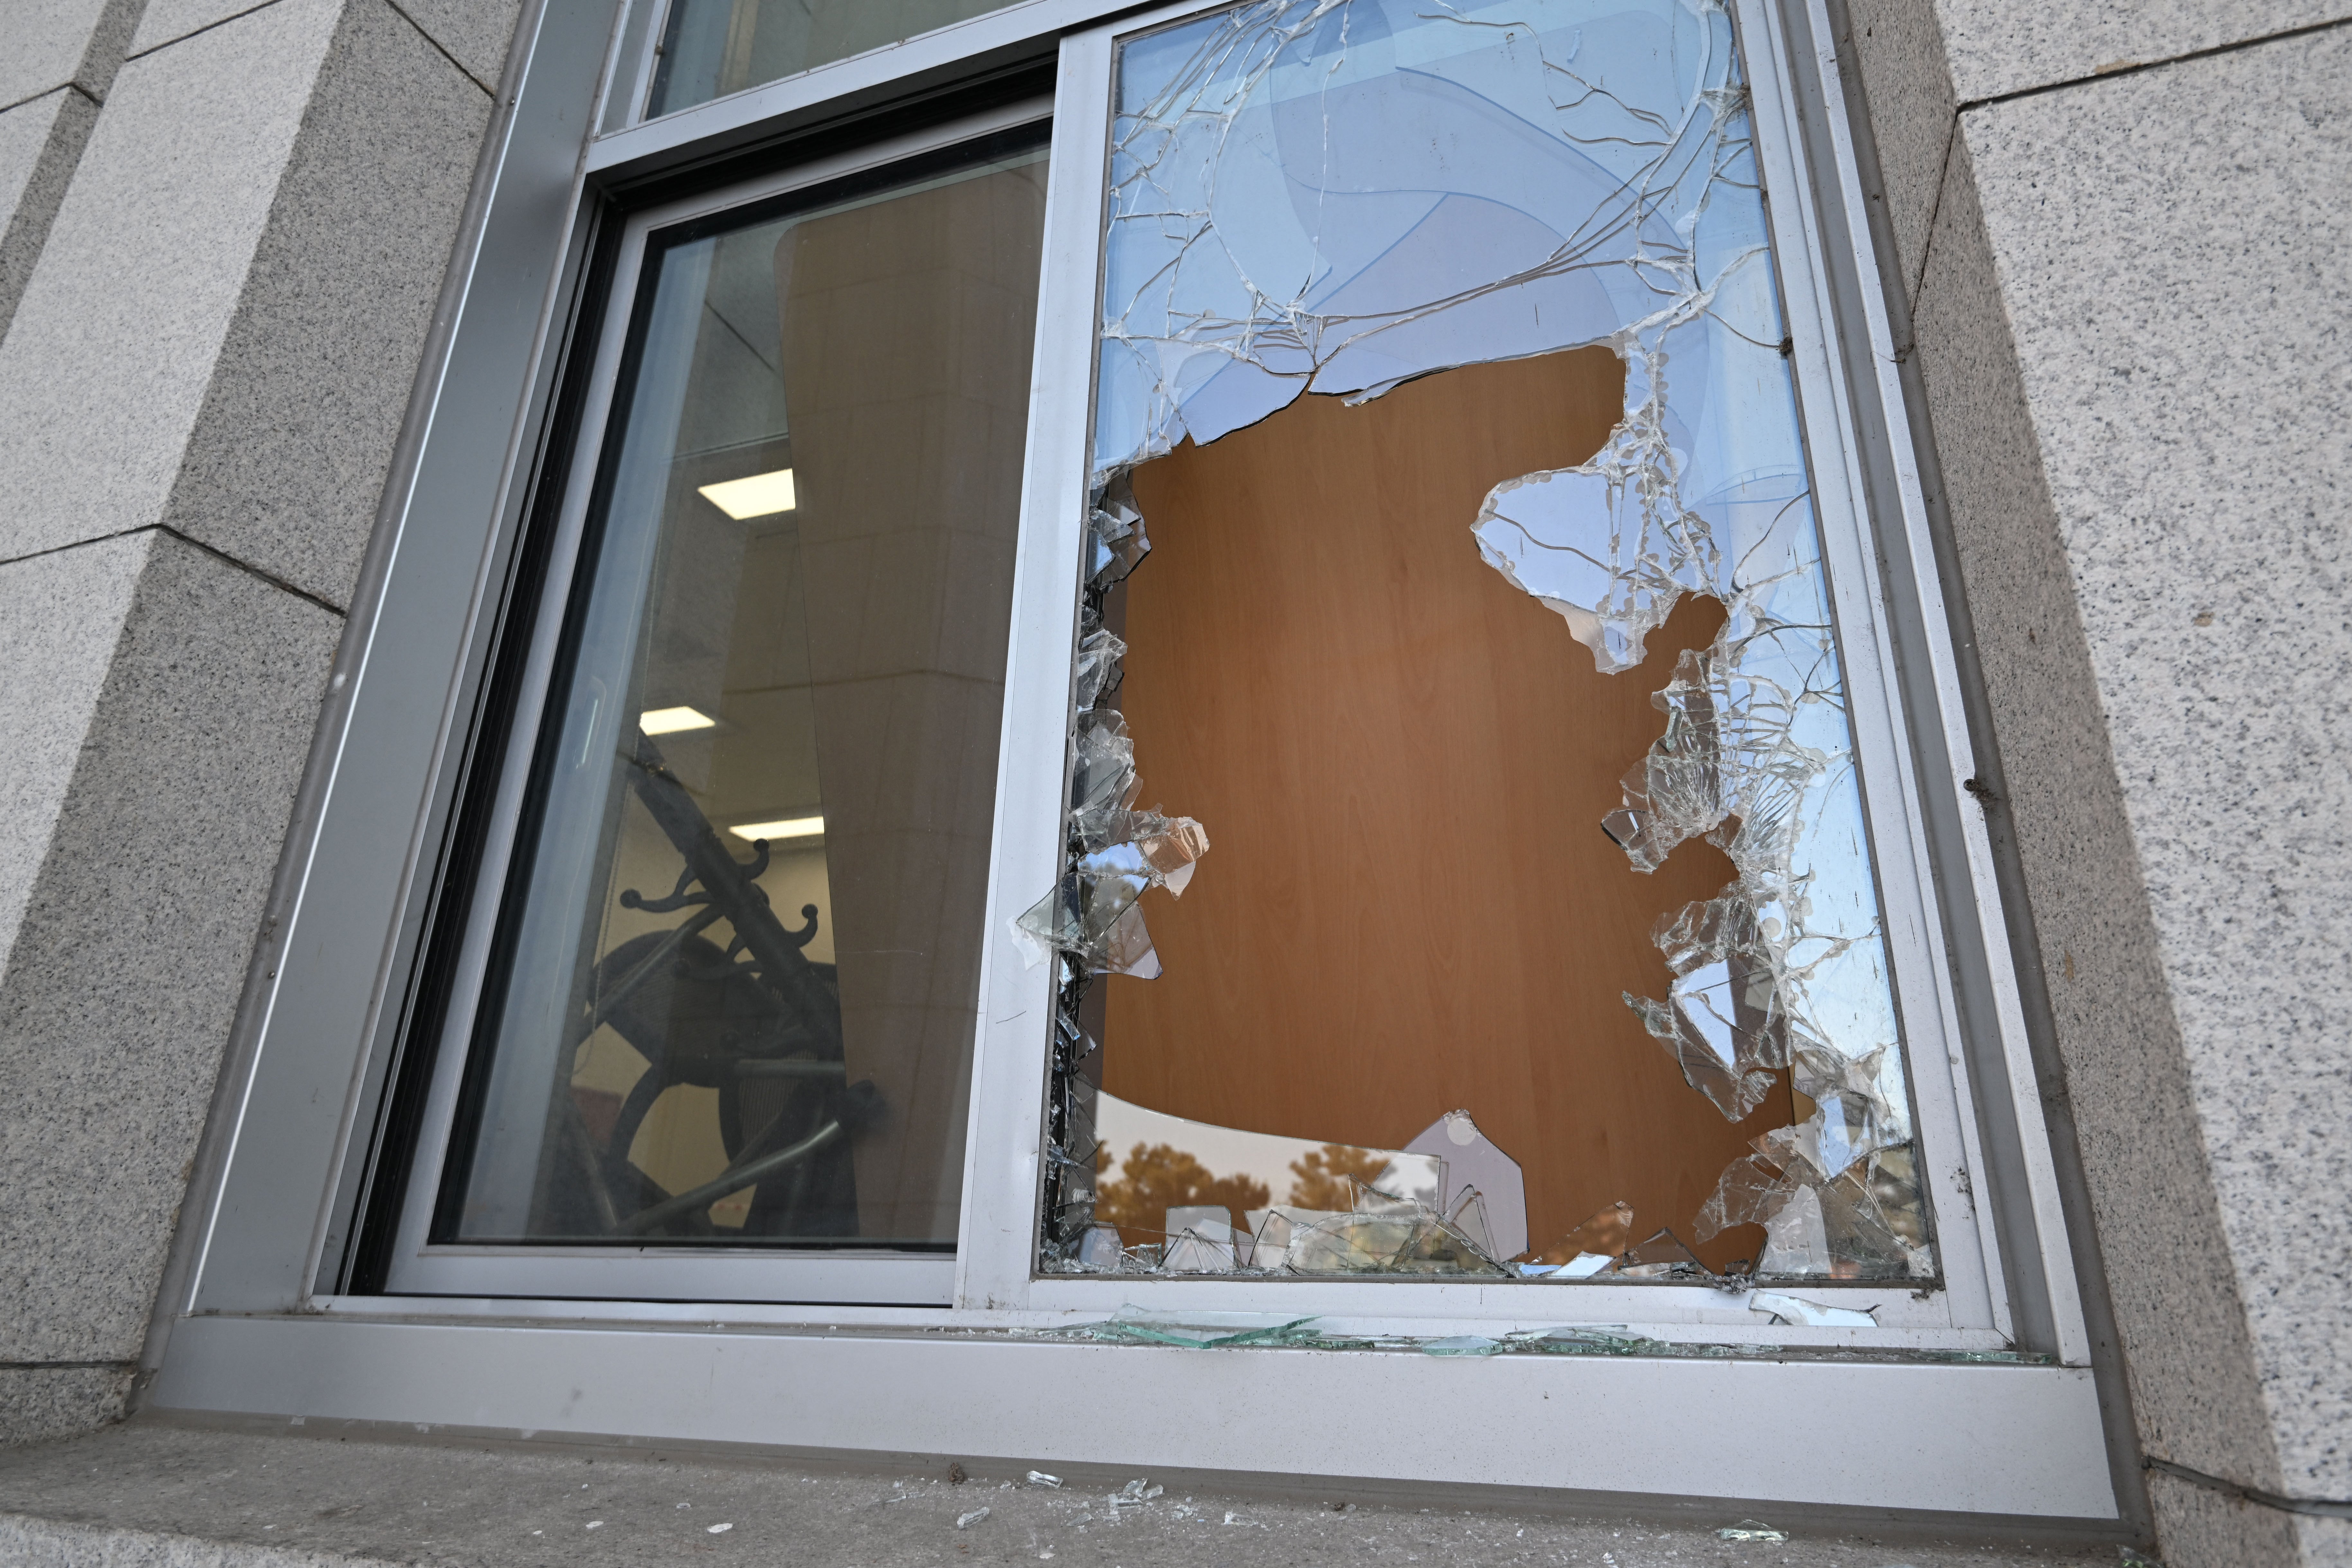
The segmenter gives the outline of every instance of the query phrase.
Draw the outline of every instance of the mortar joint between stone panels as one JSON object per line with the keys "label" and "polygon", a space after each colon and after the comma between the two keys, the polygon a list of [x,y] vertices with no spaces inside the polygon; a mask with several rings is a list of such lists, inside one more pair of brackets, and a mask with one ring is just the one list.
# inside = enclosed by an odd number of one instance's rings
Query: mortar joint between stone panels
{"label": "mortar joint between stone panels", "polygon": [[133,1360],[30,1361],[0,1360],[0,1373],[27,1371],[103,1371],[128,1372],[135,1369],[138,1363]]}
{"label": "mortar joint between stone panels", "polygon": [[304,600],[341,619],[348,614],[345,608],[312,592],[168,525],[156,525],[158,531],[288,594]]}
{"label": "mortar joint between stone panels", "polygon": [[91,536],[12,555],[0,556],[0,570],[23,563],[75,550],[131,538],[156,530],[158,525],[150,524],[121,530],[110,533]]}
{"label": "mortar joint between stone panels", "polygon": [[1906,321],[1906,352],[1916,351],[1916,331],[1909,318],[1916,312],[1927,273],[1941,206],[1952,175],[1954,151],[1959,140],[1958,114],[1956,110],[1947,128],[1940,169],[1924,229],[1916,275],[1907,280]]}
{"label": "mortar joint between stone panels", "polygon": [[342,619],[348,615],[346,609],[323,597],[167,525],[151,524],[78,540],[0,559],[0,569],[66,552],[135,537],[152,531],[175,540],[282,591],[310,603]]}
{"label": "mortar joint between stone panels", "polygon": [[471,83],[491,97],[496,97],[495,84],[484,82],[437,39],[396,0],[384,0],[386,6],[404,21],[431,47],[439,53]]}
{"label": "mortar joint between stone panels", "polygon": [[2249,37],[2153,59],[2116,61],[2083,75],[1961,101],[1956,108],[1958,114],[2071,89],[2098,84],[2176,65],[2197,61],[2281,42],[2352,27],[2352,16],[2345,16]]}
{"label": "mortar joint between stone panels", "polygon": [[102,104],[102,100],[77,79],[55,83],[14,100],[0,104],[0,114],[5,114],[55,94],[68,91],[75,92],[97,104]]}
{"label": "mortar joint between stone panels", "polygon": [[2245,1501],[2284,1512],[2317,1517],[2352,1519],[2352,1500],[2301,1498],[2254,1488],[2208,1474],[2168,1460],[2143,1454],[2142,1468]]}
{"label": "mortar joint between stone panels", "polygon": [[185,33],[176,35],[145,49],[126,54],[123,64],[145,58],[242,19],[278,4],[280,0],[258,0],[258,3],[217,18]]}
{"label": "mortar joint between stone panels", "polygon": [[120,72],[148,0],[108,0],[90,33],[82,58],[70,85],[97,105],[101,105],[115,76]]}

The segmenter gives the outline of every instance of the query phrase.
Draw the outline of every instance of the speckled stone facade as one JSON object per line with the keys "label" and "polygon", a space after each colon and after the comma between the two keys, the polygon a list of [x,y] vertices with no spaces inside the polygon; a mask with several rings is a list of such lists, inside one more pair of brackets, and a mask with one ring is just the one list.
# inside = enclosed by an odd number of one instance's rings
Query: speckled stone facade
{"label": "speckled stone facade", "polygon": [[22,1441],[87,1428],[122,1414],[227,1044],[362,552],[368,541],[486,132],[517,1],[399,7],[381,0],[289,0],[206,7],[121,0],[36,0],[11,11],[0,86],[0,718],[11,738],[0,801],[0,1437]]}
{"label": "speckled stone facade", "polygon": [[[2210,1476],[2303,1499],[2352,1497],[2352,1004],[2342,985],[2352,927],[2344,901],[2352,728],[2330,693],[2351,650],[2352,389],[2345,307],[2352,273],[2337,238],[2352,184],[2352,32],[2347,5],[2107,7],[1857,2],[1848,18],[1943,477],[1945,501],[1990,701],[2065,1081],[2143,1451]],[[2148,1485],[2165,1561],[2175,1566],[2352,1561],[2339,1521],[2302,1518],[2160,1473]]]}

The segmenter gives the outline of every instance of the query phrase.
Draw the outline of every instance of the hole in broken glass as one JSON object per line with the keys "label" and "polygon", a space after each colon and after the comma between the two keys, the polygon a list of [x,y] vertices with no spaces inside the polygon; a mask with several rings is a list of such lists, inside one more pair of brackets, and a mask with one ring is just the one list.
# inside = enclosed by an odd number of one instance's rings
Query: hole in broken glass
{"label": "hole in broken glass", "polygon": [[[1058,978],[1045,1270],[1676,1280],[1738,1274],[1875,1280],[1935,1275],[1835,645],[1730,21],[1718,5],[1268,0],[1145,37],[1121,51],[1108,220],[1094,482],[1074,684],[1068,858],[1062,879],[1014,927]],[[1139,750],[1157,789],[1200,819],[1139,805]],[[1223,852],[1197,880],[1213,823]]]}

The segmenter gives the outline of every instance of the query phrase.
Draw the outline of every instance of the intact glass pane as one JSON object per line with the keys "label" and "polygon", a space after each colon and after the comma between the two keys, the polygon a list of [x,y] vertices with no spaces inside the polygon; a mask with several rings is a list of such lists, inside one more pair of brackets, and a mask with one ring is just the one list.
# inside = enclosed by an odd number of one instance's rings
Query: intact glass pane
{"label": "intact glass pane", "polygon": [[1488,1278],[1534,1286],[1756,1277],[1879,1281],[1937,1276],[1847,709],[1739,58],[1725,7],[1670,0],[1261,0],[1130,39],[1118,61],[1100,310],[1091,541],[1074,686],[1067,867],[1015,929],[1061,982],[1043,1269],[1063,1272]]}
{"label": "intact glass pane", "polygon": [[1009,5],[1014,0],[671,0],[646,115],[650,119],[894,43]]}
{"label": "intact glass pane", "polygon": [[544,725],[435,1233],[441,1241],[952,1247],[957,1225],[1043,208],[1045,155],[1033,138],[966,153],[824,205],[749,213],[654,237]]}

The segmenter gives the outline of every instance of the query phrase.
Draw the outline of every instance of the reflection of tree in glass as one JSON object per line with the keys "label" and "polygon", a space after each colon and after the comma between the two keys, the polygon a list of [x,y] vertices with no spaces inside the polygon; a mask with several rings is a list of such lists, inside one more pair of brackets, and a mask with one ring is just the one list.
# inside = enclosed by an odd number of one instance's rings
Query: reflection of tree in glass
{"label": "reflection of tree in glass", "polygon": [[1316,1210],[1346,1211],[1355,1207],[1355,1184],[1376,1185],[1389,1168],[1389,1156],[1376,1151],[1327,1142],[1319,1152],[1311,1152],[1288,1165],[1296,1177],[1287,1200],[1291,1205]]}
{"label": "reflection of tree in glass", "polygon": [[[1245,1210],[1267,1206],[1271,1192],[1265,1184],[1244,1174],[1216,1178],[1192,1155],[1163,1143],[1146,1146],[1139,1142],[1122,1163],[1119,1179],[1099,1184],[1095,1204],[1096,1218],[1118,1226],[1123,1246],[1160,1241],[1170,1206],[1223,1205],[1236,1228],[1246,1228]],[[1108,1169],[1111,1157],[1107,1146],[1097,1152],[1097,1172]]]}

